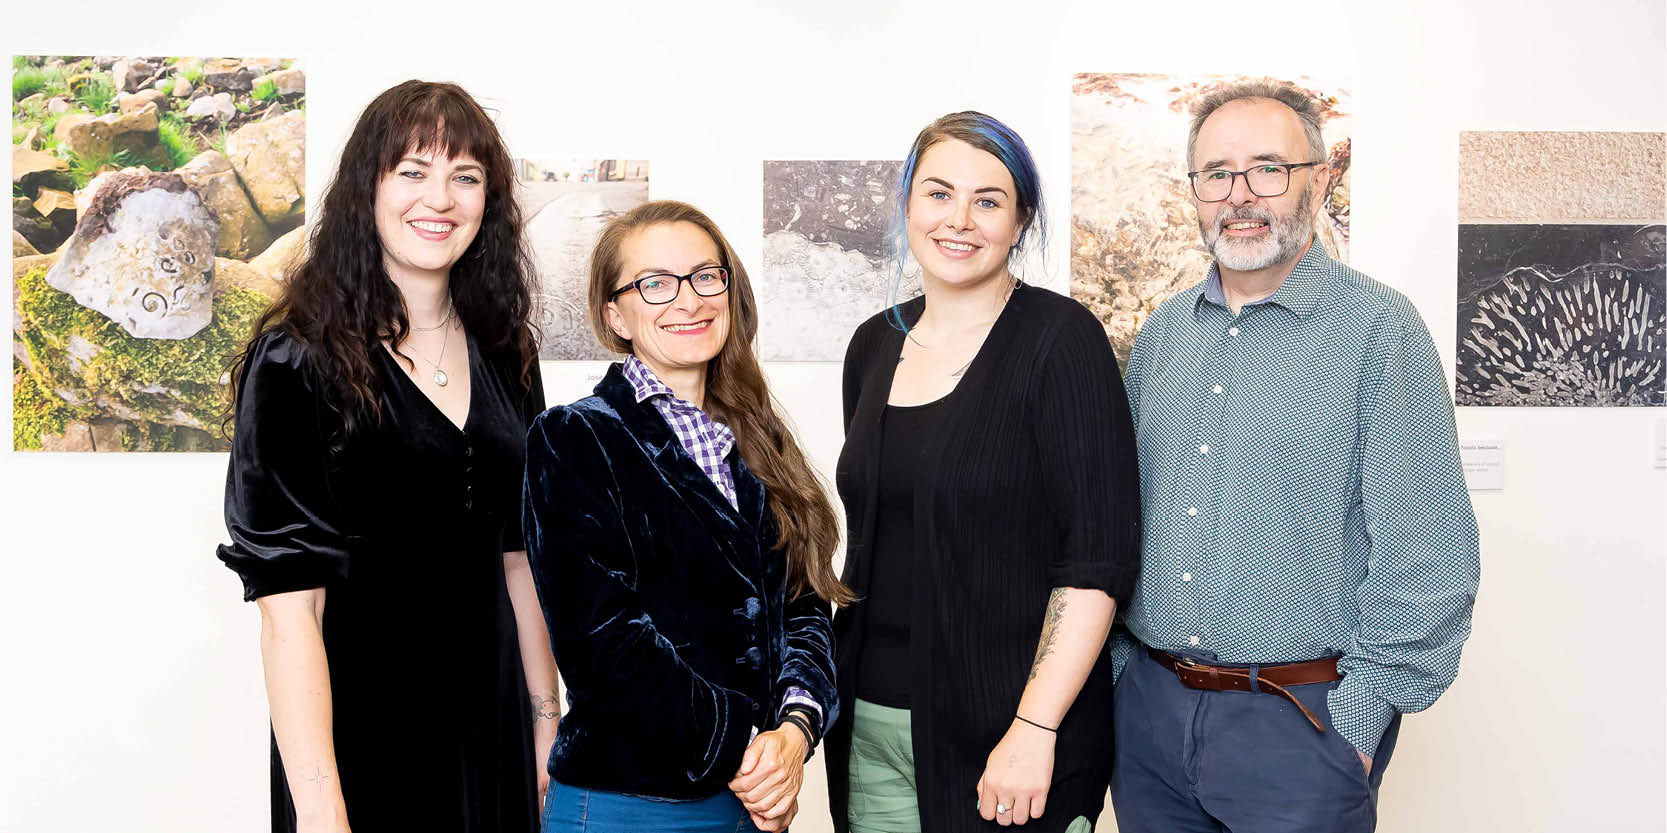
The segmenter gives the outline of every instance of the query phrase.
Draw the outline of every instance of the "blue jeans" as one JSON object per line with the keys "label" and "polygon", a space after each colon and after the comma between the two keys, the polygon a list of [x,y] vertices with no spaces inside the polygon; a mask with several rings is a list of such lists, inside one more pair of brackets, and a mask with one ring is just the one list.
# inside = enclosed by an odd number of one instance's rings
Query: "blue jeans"
{"label": "blue jeans", "polygon": [[704,799],[684,801],[578,788],[552,780],[548,788],[542,818],[543,833],[695,833],[759,833],[736,795],[726,790]]}
{"label": "blue jeans", "polygon": [[1138,643],[1113,692],[1116,744],[1111,792],[1119,830],[1123,833],[1369,833],[1375,828],[1377,791],[1395,745],[1400,717],[1396,715],[1377,746],[1371,773],[1366,772],[1354,747],[1331,728],[1327,697],[1337,682],[1292,686],[1287,689],[1328,727],[1321,733],[1287,700],[1267,693],[1202,691],[1184,687],[1174,673],[1156,663]]}

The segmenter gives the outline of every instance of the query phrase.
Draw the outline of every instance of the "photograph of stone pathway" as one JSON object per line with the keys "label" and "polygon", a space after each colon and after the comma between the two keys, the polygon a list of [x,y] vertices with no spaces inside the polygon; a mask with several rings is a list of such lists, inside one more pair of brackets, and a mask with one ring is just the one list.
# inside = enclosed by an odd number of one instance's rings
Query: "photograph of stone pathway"
{"label": "photograph of stone pathway", "polygon": [[589,324],[587,308],[588,264],[592,249],[606,222],[649,200],[649,163],[641,160],[543,159],[517,161],[517,194],[526,224],[526,236],[538,263],[539,281],[534,300],[534,319],[539,331],[541,360],[609,360],[616,357],[600,345]]}
{"label": "photograph of stone pathway", "polygon": [[55,451],[210,451],[230,448],[223,429],[228,358],[247,339],[251,321],[274,299],[288,265],[304,246],[306,74],[290,60],[238,58],[14,56],[12,65],[14,449]]}

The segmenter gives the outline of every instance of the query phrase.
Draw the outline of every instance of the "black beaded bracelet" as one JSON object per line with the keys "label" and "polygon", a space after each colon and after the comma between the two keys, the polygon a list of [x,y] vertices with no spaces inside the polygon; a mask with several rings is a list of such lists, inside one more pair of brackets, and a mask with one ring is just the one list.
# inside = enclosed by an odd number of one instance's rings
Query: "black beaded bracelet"
{"label": "black beaded bracelet", "polygon": [[1057,728],[1053,728],[1034,722],[1016,714],[1015,717],[1018,720],[1035,727],[1053,733],[1057,734],[1058,730]]}

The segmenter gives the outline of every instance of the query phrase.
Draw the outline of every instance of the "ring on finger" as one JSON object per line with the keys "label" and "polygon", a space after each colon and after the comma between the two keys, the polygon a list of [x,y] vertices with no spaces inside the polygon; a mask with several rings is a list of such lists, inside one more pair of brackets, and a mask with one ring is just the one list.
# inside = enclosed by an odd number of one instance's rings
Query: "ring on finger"
{"label": "ring on finger", "polygon": [[998,802],[996,805],[996,811],[998,815],[1004,815],[1010,812],[1011,808],[1004,804]]}

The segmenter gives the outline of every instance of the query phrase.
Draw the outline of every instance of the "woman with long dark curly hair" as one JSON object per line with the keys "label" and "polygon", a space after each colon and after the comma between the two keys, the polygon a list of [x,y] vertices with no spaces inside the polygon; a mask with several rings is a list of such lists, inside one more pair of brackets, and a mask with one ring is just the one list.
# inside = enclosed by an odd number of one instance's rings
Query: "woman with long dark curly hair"
{"label": "woman with long dark curly hair", "polygon": [[379,95],[357,120],[317,219],[306,255],[232,367],[235,432],[225,495],[225,515],[232,542],[218,550],[262,611],[261,646],[272,724],[272,827],[282,831],[441,829],[452,831],[535,831],[538,793],[547,781],[534,761],[548,754],[557,723],[556,671],[525,555],[519,512],[525,429],[544,406],[535,343],[528,321],[533,270],[522,236],[510,158],[490,117],[456,85],[409,81]]}

